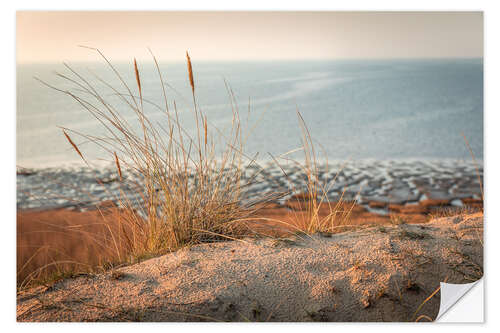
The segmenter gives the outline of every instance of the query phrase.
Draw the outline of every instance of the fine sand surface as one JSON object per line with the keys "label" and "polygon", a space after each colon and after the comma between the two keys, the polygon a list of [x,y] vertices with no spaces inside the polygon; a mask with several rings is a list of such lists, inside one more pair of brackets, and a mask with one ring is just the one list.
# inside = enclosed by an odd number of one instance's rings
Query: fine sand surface
{"label": "fine sand surface", "polygon": [[285,239],[258,238],[199,245],[103,274],[87,275],[61,281],[51,286],[44,286],[20,292],[17,298],[17,321],[299,321],[412,321],[420,316],[420,320],[434,319],[439,311],[439,293],[426,302],[415,315],[416,310],[439,286],[439,282],[458,283],[471,283],[483,275],[483,215],[478,213],[437,219],[425,224],[406,224],[370,227],[360,230],[335,234],[295,235]]}
{"label": "fine sand surface", "polygon": [[[93,207],[87,207],[84,211],[77,209],[24,210],[17,211],[17,273],[18,285],[23,285],[31,278],[35,279],[41,275],[54,273],[62,270],[79,271],[88,271],[90,266],[99,266],[108,262],[119,263],[126,256],[127,250],[122,242],[115,242],[116,235],[130,234],[129,224],[122,222],[128,218],[110,200]],[[375,208],[387,208],[391,214],[380,214],[372,212],[360,204],[329,202],[321,204],[318,213],[320,219],[326,218],[333,210],[337,211],[334,232],[352,231],[363,227],[402,223],[412,224],[428,222],[430,214],[438,214],[442,211],[465,208],[451,206],[448,200],[425,200],[416,205],[400,205],[381,202],[369,202]],[[263,235],[275,237],[287,237],[299,230],[305,230],[309,215],[305,210],[308,202],[296,195],[283,203],[268,203],[257,212],[254,220],[243,223],[247,226],[241,230],[245,235]],[[463,199],[468,211],[482,210],[482,200],[470,199]]]}

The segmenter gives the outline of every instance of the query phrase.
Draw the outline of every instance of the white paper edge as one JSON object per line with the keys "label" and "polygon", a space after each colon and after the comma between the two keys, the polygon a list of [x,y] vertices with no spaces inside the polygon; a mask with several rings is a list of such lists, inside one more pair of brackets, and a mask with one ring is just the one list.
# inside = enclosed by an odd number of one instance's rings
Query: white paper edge
{"label": "white paper edge", "polygon": [[440,309],[437,317],[436,318],[436,322],[451,322],[455,323],[460,322],[475,322],[477,323],[484,322],[484,283],[482,277],[480,280],[467,284],[452,284],[441,282],[441,292]]}

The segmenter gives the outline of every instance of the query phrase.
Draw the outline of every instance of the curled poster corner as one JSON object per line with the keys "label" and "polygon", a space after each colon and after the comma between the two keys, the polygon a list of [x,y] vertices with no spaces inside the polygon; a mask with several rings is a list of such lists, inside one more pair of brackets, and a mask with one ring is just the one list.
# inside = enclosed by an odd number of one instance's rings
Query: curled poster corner
{"label": "curled poster corner", "polygon": [[[436,318],[436,322],[483,322],[484,319],[483,314],[483,279],[481,279],[472,283],[464,284],[452,284],[441,282],[440,285],[441,296],[439,313]],[[474,288],[473,292],[469,292],[473,288]]]}

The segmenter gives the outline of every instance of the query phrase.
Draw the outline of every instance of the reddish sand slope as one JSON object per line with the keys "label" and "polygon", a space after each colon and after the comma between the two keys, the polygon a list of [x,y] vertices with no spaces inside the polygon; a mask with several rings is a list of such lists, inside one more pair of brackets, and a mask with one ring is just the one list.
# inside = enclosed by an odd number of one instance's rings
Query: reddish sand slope
{"label": "reddish sand slope", "polygon": [[[38,277],[40,271],[57,273],[71,267],[77,270],[86,270],[91,266],[98,266],[111,261],[122,261],[126,255],[130,232],[127,226],[130,219],[110,203],[105,201],[96,209],[83,212],[73,210],[61,209],[42,211],[17,211],[17,273],[18,285],[28,278]],[[370,212],[363,206],[350,203],[323,203],[318,212],[318,219],[323,220],[335,210],[334,223],[339,226],[330,230],[335,233],[355,229],[360,226],[402,223],[411,224],[428,222],[430,214],[450,207],[448,201],[438,200],[426,200],[417,205],[390,205],[374,202],[370,203],[371,207],[388,209],[391,214],[383,215]],[[252,221],[246,222],[249,232],[280,237],[292,234],[299,230],[307,229],[308,219],[307,207],[309,203],[306,198],[298,196],[289,200],[284,204],[269,204],[262,208]],[[464,199],[465,204],[478,209],[482,208],[482,200]]]}

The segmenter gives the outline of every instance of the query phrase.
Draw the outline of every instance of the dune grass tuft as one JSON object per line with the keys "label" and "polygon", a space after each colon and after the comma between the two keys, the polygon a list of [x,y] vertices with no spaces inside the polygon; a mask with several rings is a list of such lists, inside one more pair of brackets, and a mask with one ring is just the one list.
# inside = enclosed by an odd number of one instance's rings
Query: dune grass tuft
{"label": "dune grass tuft", "polygon": [[[94,49],[103,59],[121,84],[118,88],[94,75],[94,79],[103,84],[121,101],[119,106],[106,99],[106,94],[94,86],[89,79],[78,73],[69,65],[65,65],[71,74],[57,74],[74,85],[75,90],[63,90],[50,86],[69,96],[100,122],[106,134],[101,136],[91,136],[63,127],[63,133],[80,158],[88,164],[84,154],[68,133],[82,137],[100,147],[110,154],[116,167],[123,193],[126,187],[133,189],[138,198],[134,200],[124,195],[117,199],[122,210],[133,216],[127,229],[133,233],[127,235],[129,250],[136,256],[164,253],[187,244],[219,239],[234,239],[245,233],[242,221],[250,217],[260,204],[280,197],[283,193],[274,193],[251,199],[246,191],[249,185],[243,178],[247,166],[258,163],[245,154],[243,130],[237,108],[232,106],[233,120],[229,136],[218,129],[214,130],[196,102],[194,74],[189,54],[186,52],[188,77],[192,93],[192,112],[196,125],[194,133],[187,131],[180,122],[176,102],[170,103],[166,93],[168,89],[157,61],[153,54],[154,62],[163,92],[164,105],[160,107],[144,100],[139,63],[134,58],[133,67],[137,87],[131,87],[112,64],[98,49]],[[123,179],[123,169],[139,176],[140,182]],[[150,114],[162,112],[163,122],[154,122]],[[135,124],[122,115],[131,111],[135,116]]]}
{"label": "dune grass tuft", "polygon": [[[116,168],[120,195],[113,200],[117,206],[113,211],[115,222],[102,222],[106,235],[99,243],[108,253],[114,253],[114,264],[134,261],[166,253],[190,244],[227,239],[239,239],[254,232],[251,224],[259,220],[255,213],[268,203],[293,194],[307,192],[306,208],[293,224],[282,221],[275,221],[300,233],[330,232],[347,220],[349,213],[348,205],[332,204],[327,201],[327,192],[335,180],[329,184],[323,184],[312,139],[304,120],[297,110],[297,114],[302,132],[302,148],[295,150],[304,152],[305,164],[286,157],[288,153],[273,159],[281,168],[279,159],[290,161],[301,169],[307,179],[306,189],[288,188],[278,191],[253,195],[248,192],[249,186],[259,181],[263,168],[245,152],[245,142],[250,135],[242,123],[232,90],[226,85],[231,103],[232,121],[230,128],[224,132],[210,124],[208,115],[204,113],[197,103],[195,77],[189,53],[186,52],[188,82],[192,92],[191,114],[197,127],[190,131],[182,126],[176,101],[167,97],[170,86],[166,84],[156,57],[151,54],[163,95],[163,105],[158,105],[144,98],[144,82],[137,59],[132,60],[135,83],[129,83],[99,49],[89,48],[97,53],[115,76],[118,86],[105,81],[93,72],[88,78],[66,63],[67,74],[55,73],[74,88],[64,90],[40,80],[44,84],[70,97],[99,122],[104,134],[90,135],[62,127],[62,132],[76,153],[87,165],[92,166],[80,145],[69,135],[83,138],[85,143],[93,143],[105,151]],[[250,166],[257,170],[251,177],[246,176]],[[288,176],[282,167],[283,175]]]}

